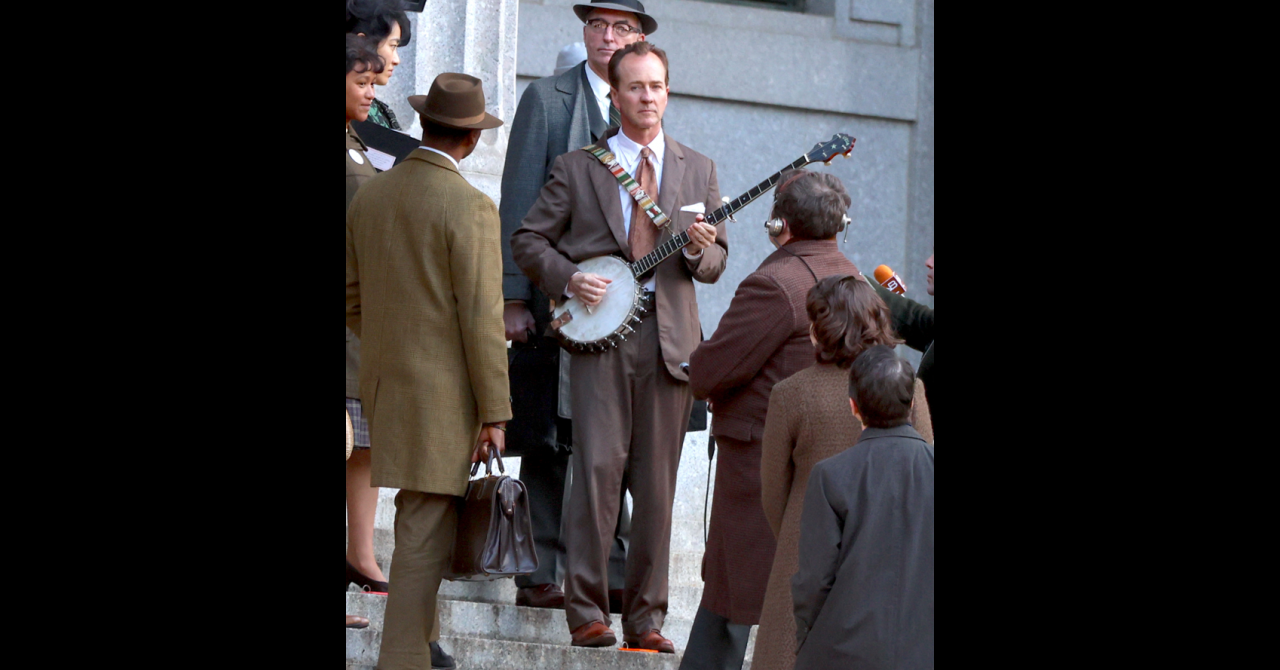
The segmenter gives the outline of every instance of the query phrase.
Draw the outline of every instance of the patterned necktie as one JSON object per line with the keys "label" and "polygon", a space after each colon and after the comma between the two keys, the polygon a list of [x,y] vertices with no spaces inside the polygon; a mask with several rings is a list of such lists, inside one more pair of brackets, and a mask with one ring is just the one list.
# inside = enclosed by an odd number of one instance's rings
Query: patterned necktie
{"label": "patterned necktie", "polygon": [[[653,250],[658,234],[658,229],[649,216],[638,203],[632,202],[633,208],[628,239],[633,261],[637,260]],[[641,158],[635,178],[641,189],[656,203],[659,195],[655,169],[651,159],[652,153],[648,147],[643,147],[640,154]]]}
{"label": "patterned necktie", "polygon": [[620,113],[618,108],[612,104],[611,95],[611,91],[607,96],[607,100],[609,100],[609,117],[608,121],[610,127],[616,127],[620,126]]}

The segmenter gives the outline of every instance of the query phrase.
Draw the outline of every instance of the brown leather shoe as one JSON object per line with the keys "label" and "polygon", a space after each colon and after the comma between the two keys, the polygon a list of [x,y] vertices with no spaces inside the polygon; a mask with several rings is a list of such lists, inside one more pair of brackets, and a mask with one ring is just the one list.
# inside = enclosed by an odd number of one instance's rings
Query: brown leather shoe
{"label": "brown leather shoe", "polygon": [[579,627],[571,632],[572,646],[589,647],[603,647],[616,645],[616,637],[612,630],[599,621],[594,621]]}
{"label": "brown leather shoe", "polygon": [[675,653],[674,643],[670,640],[662,636],[658,630],[652,630],[636,639],[627,639],[624,644],[624,648],[646,649],[656,651],[663,653]]}
{"label": "brown leather shoe", "polygon": [[564,609],[565,597],[561,588],[555,584],[545,584],[532,587],[517,589],[516,606],[543,608]]}
{"label": "brown leather shoe", "polygon": [[608,593],[610,613],[617,613],[621,614],[623,611],[623,590],[620,589],[616,590],[609,590]]}

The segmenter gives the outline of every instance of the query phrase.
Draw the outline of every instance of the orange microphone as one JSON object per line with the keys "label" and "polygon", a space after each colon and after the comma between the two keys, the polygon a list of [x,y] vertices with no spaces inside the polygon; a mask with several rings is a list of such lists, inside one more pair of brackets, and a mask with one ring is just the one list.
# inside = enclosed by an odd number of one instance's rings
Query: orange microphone
{"label": "orange microphone", "polygon": [[901,279],[889,266],[882,264],[875,268],[874,275],[877,281],[883,286],[893,292],[901,295],[905,294],[906,289]]}

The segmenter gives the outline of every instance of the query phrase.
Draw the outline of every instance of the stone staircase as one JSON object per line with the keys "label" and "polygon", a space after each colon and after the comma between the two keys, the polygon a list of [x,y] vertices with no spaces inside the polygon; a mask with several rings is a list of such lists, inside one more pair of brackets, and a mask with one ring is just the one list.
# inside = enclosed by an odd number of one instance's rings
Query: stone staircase
{"label": "stone staircase", "polygon": [[[701,596],[701,562],[703,550],[702,503],[707,483],[706,432],[688,434],[681,460],[673,518],[672,551],[669,578],[669,609],[662,633],[676,644],[676,655],[620,651],[617,647],[597,649],[571,647],[564,611],[514,606],[516,589],[512,578],[488,582],[442,582],[439,601],[442,647],[456,658],[458,670],[510,670],[514,669],[581,670],[677,670]],[[384,617],[385,597],[349,591],[346,595],[346,613],[370,618],[369,629],[347,630],[347,670],[372,670],[376,667]],[[381,489],[375,529],[375,555],[385,574],[393,580],[392,551],[395,489]],[[506,459],[507,473],[518,477],[520,458]],[[753,628],[743,670],[749,669],[756,634]],[[621,646],[622,636],[620,615],[614,614],[612,627]]]}

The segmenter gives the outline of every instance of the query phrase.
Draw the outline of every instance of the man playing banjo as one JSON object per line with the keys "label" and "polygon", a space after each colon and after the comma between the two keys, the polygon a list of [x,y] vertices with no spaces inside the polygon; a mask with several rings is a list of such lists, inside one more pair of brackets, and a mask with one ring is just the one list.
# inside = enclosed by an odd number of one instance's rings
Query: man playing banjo
{"label": "man playing banjo", "polygon": [[[608,70],[612,99],[621,112],[621,128],[608,131],[596,144],[558,156],[537,201],[510,240],[515,262],[533,282],[581,323],[620,317],[624,324],[606,324],[608,338],[586,343],[604,351],[576,356],[570,370],[574,474],[566,516],[566,615],[574,646],[613,646],[617,642],[609,626],[607,566],[622,491],[631,490],[634,504],[623,601],[623,636],[627,646],[674,653],[674,644],[660,634],[667,608],[671,516],[679,459],[692,403],[687,374],[681,368],[702,338],[693,280],[714,284],[725,267],[728,245],[723,222],[713,228],[701,216],[721,205],[714,161],[665,136],[661,123],[668,96],[667,54],[642,40],[613,53]],[[633,279],[629,271],[611,276],[579,269],[578,264],[612,254],[633,263],[683,231],[691,241],[671,258]]]}

